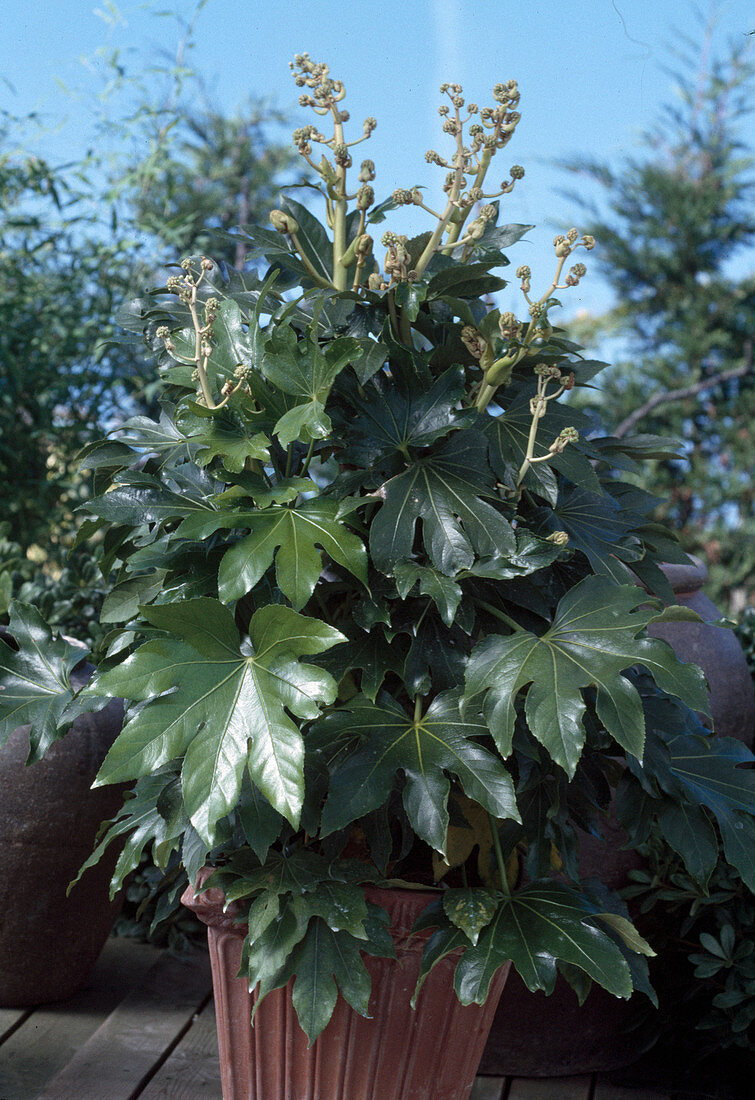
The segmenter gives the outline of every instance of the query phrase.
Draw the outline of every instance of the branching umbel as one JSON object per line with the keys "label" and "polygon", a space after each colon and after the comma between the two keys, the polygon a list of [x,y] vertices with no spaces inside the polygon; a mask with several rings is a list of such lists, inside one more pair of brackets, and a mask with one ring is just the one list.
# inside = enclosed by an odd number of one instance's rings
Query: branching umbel
{"label": "branching umbel", "polygon": [[214,297],[207,298],[203,307],[203,317],[200,317],[200,306],[198,300],[198,290],[207,273],[214,266],[211,260],[202,257],[198,274],[194,269],[191,261],[186,259],[181,262],[184,275],[169,277],[165,287],[189,307],[194,335],[194,355],[190,358],[177,355],[170,329],[166,326],[159,326],[155,335],[163,341],[166,350],[179,360],[194,367],[192,377],[199,385],[198,400],[210,410],[218,410],[224,407],[233,395],[241,389],[247,377],[248,370],[239,364],[236,382],[226,381],[221,390],[221,400],[216,403],[212,390],[208,369],[213,350],[213,324],[220,308],[220,301]]}

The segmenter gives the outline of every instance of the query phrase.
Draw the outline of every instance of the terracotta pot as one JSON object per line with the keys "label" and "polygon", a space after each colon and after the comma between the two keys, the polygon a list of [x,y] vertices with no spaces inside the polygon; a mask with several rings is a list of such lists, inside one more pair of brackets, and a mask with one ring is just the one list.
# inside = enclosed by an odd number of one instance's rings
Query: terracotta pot
{"label": "terracotta pot", "polygon": [[[3,901],[0,907],[0,1006],[22,1007],[71,997],[85,982],[100,953],[121,904],[108,902],[108,887],[115,855],[86,873],[67,898],[66,889],[92,850],[100,823],[117,812],[122,802],[122,788],[89,789],[106,753],[121,728],[123,704],[114,700],[102,712],[80,716],[66,736],[50,748],[42,761],[26,767],[29,750],[28,726],[16,728],[0,752],[0,880],[3,884]],[[93,668],[88,666],[74,672],[71,680],[78,685],[87,682]]]}
{"label": "terracotta pot", "polygon": [[[270,993],[259,1008],[252,1029],[250,1020],[254,997],[239,977],[244,927],[233,922],[233,912],[222,913],[222,891],[211,889],[195,897],[192,887],[181,898],[207,925],[213,975],[224,1100],[432,1100],[467,1100],[508,968],[502,968],[495,977],[486,1006],[461,1006],[453,993],[454,956],[447,957],[431,972],[421,991],[416,1012],[410,1008],[424,936],[407,939],[415,919],[435,895],[411,891],[366,889],[367,899],[388,909],[398,960],[364,958],[373,982],[369,1020],[356,1014],[340,996],[330,1022],[310,1050],[291,1003],[291,986]],[[197,881],[198,890],[210,872],[205,870]]]}
{"label": "terracotta pot", "polygon": [[[595,986],[582,1007],[565,981],[559,977],[552,997],[530,993],[515,973],[508,983],[500,1001],[480,1068],[482,1073],[534,1077],[547,1077],[616,1069],[630,1064],[641,1056],[647,1045],[641,1024],[647,1019],[647,1002],[639,994],[628,1003],[617,999]],[[742,649],[732,631],[702,623],[668,623],[653,625],[648,632],[667,641],[681,660],[701,666],[708,681],[715,730],[718,735],[736,737],[752,745],[755,702],[751,678]],[[585,877],[595,876],[614,890],[627,885],[627,871],[643,866],[636,852],[621,850],[627,838],[614,818],[609,818],[605,826],[605,843],[583,833],[580,837],[580,874]],[[678,604],[692,608],[706,620],[721,619],[721,613],[701,590],[708,574],[704,563],[692,558],[688,565],[662,565]]]}
{"label": "terracotta pot", "polygon": [[709,621],[719,619],[723,615],[701,589],[708,577],[707,567],[699,559],[691,558],[688,565],[669,564],[662,567],[673,589],[677,603],[692,609],[709,622],[701,623],[666,623],[650,625],[649,634],[667,641],[681,660],[699,665],[705,673],[708,682],[714,729],[718,735],[739,738],[752,747],[755,731],[755,694],[745,656],[733,631],[711,625]]}

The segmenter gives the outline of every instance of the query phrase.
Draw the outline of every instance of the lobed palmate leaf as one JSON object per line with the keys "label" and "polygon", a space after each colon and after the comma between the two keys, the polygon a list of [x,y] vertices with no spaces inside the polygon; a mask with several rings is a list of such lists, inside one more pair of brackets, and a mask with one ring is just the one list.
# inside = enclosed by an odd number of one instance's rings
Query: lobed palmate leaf
{"label": "lobed palmate leaf", "polygon": [[209,597],[144,608],[144,615],[156,628],[172,632],[172,636],[148,641],[119,666],[98,676],[90,690],[98,694],[149,702],[128,723],[108,753],[97,780],[99,784],[120,782],[147,774],[171,760],[183,757],[182,784],[185,807],[194,828],[211,848],[217,823],[238,802],[245,767],[256,787],[281,815],[297,826],[303,799],[303,741],[298,727],[287,712],[299,718],[317,718],[321,704],[334,701],[337,685],[326,671],[298,660],[302,655],[322,652],[343,639],[343,634],[331,627],[278,604],[255,611],[249,627],[250,647],[243,647],[231,610]]}
{"label": "lobed palmate leaf", "polygon": [[574,774],[585,742],[583,690],[593,685],[597,690],[596,713],[607,730],[625,750],[641,760],[644,746],[645,724],[642,702],[637,690],[622,673],[633,665],[645,665],[661,689],[685,698],[691,706],[707,712],[708,702],[704,676],[699,667],[681,663],[666,643],[639,634],[655,614],[653,609],[639,607],[647,597],[635,586],[617,586],[605,577],[591,576],[580,582],[560,600],[551,628],[540,636],[521,630],[508,636],[490,635],[471,654],[467,672],[467,698],[484,693],[483,711],[502,756],[511,754],[518,691],[526,689],[524,708],[530,730],[571,778]]}

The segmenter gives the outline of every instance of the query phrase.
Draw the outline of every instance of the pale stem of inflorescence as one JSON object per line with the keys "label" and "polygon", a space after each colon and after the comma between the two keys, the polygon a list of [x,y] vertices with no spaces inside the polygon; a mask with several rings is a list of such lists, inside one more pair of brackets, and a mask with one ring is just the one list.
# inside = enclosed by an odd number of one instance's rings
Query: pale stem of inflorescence
{"label": "pale stem of inflorescence", "polygon": [[220,301],[212,296],[204,302],[204,319],[200,317],[198,290],[206,275],[214,266],[211,260],[203,256],[201,260],[199,276],[195,275],[191,260],[186,259],[181,262],[183,275],[169,277],[166,283],[167,290],[177,295],[188,307],[194,333],[194,353],[192,357],[183,356],[177,353],[170,329],[166,326],[157,327],[156,335],[175,359],[194,367],[193,378],[198,384],[201,401],[209,410],[221,410],[245,383],[248,375],[248,368],[239,365],[236,372],[237,382],[226,381],[221,390],[221,401],[215,402],[209,378],[208,367],[212,353],[213,325],[220,308]]}

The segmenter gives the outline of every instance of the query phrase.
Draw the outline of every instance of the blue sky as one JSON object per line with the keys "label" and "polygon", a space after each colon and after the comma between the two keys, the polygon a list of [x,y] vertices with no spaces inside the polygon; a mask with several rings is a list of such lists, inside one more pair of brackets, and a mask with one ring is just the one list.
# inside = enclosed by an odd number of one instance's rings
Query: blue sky
{"label": "blue sky", "polygon": [[[229,111],[251,96],[267,96],[292,113],[292,127],[310,119],[297,103],[288,63],[294,53],[306,50],[316,60],[328,60],[333,74],[346,82],[347,102],[357,128],[367,114],[378,118],[378,128],[363,153],[376,160],[378,198],[400,186],[427,185],[428,202],[445,172],[424,162],[425,149],[444,147],[437,110],[441,80],[462,82],[468,99],[486,105],[493,83],[515,77],[520,84],[522,121],[513,142],[497,157],[502,179],[513,162],[525,166],[526,178],[503,202],[505,221],[536,223],[537,229],[511,253],[512,262],[529,264],[549,282],[553,232],[579,222],[573,206],[556,192],[571,182],[552,162],[579,153],[614,163],[624,155],[639,152],[639,135],[653,122],[661,105],[673,98],[673,80],[662,68],[673,62],[668,50],[679,27],[697,38],[703,26],[686,0],[524,0],[518,5],[494,0],[317,0],[207,0],[195,20],[195,43],[186,60],[200,72],[214,104]],[[154,14],[163,7],[191,19],[197,0],[166,0],[156,4],[122,0],[115,9],[105,0],[29,0],[13,4],[6,1],[2,11],[3,43],[0,52],[0,103],[15,116],[39,109],[51,131],[45,142],[54,159],[63,160],[84,150],[92,139],[96,100],[109,74],[104,59],[116,49],[131,73],[143,73],[175,53],[180,31],[176,18]],[[751,0],[730,0],[719,5],[713,48],[732,38],[741,41],[755,26]],[[570,295],[570,308],[601,309],[609,300],[597,277],[587,278]],[[411,233],[423,229],[415,211],[402,211],[404,224],[391,227]]]}

